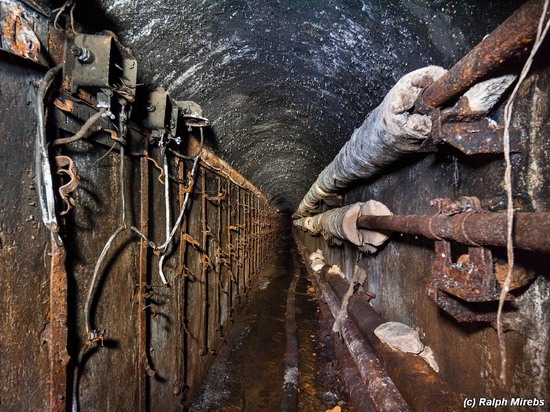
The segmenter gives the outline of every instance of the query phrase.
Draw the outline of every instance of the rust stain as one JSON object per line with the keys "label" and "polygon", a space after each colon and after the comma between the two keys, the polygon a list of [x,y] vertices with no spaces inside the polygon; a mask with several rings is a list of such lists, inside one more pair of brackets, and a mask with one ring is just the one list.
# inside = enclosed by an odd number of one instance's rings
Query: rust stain
{"label": "rust stain", "polygon": [[14,54],[39,63],[39,56],[41,49],[40,41],[34,31],[32,21],[28,19],[22,6],[16,3],[1,3],[2,16],[3,16],[1,24],[2,28],[2,42],[5,46],[7,50]]}
{"label": "rust stain", "polygon": [[[224,178],[229,178],[232,182],[253,193],[257,197],[261,199],[264,204],[269,204],[269,201],[265,195],[255,186],[208,148],[203,145],[201,153],[201,164],[202,166],[211,170],[215,173],[221,173]],[[189,154],[196,154],[200,147],[200,143],[195,137],[191,137],[188,142],[188,146],[187,150]]]}
{"label": "rust stain", "polygon": [[201,314],[202,330],[201,345],[199,354],[203,356],[207,355],[209,346],[208,327],[209,323],[208,310],[209,305],[208,286],[208,271],[211,266],[210,260],[208,256],[209,243],[207,233],[207,206],[206,199],[207,195],[206,176],[205,177],[206,172],[203,167],[201,170],[201,212],[202,234],[202,249],[201,268],[201,298],[202,302],[201,307]]}
{"label": "rust stain", "polygon": [[54,105],[61,110],[65,112],[73,112],[74,110],[74,104],[72,100],[66,99],[63,97],[59,97],[54,100]]}
{"label": "rust stain", "polygon": [[66,252],[64,248],[59,246],[52,240],[50,279],[50,329],[49,350],[50,372],[50,411],[66,411],[67,372],[66,368],[69,362],[70,358],[66,349],[68,332],[67,329],[67,274],[65,266]]}
{"label": "rust stain", "polygon": [[48,26],[48,55],[51,59],[55,66],[59,64],[64,62],[64,58],[65,32],[57,30],[52,26]]}

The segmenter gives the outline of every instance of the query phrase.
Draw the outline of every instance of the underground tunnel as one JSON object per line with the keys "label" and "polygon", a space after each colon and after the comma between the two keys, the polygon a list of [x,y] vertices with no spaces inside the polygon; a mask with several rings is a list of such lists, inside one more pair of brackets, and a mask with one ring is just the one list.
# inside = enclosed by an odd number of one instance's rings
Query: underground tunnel
{"label": "underground tunnel", "polygon": [[0,393],[1,411],[367,411],[548,410],[550,399],[550,93],[549,0],[395,0],[270,0],[263,2],[240,0],[0,0],[0,130],[4,143],[0,156],[0,351],[4,371]]}

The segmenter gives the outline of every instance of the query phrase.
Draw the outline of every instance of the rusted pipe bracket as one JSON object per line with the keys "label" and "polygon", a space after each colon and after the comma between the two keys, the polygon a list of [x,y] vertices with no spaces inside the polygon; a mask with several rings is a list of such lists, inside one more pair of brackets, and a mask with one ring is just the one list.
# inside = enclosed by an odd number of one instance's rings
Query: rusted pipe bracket
{"label": "rusted pipe bracket", "polygon": [[[444,239],[435,241],[435,256],[432,268],[432,277],[428,285],[428,296],[434,300],[440,307],[460,322],[477,321],[494,321],[496,317],[496,311],[493,304],[488,306],[483,304],[498,301],[501,291],[495,273],[491,250],[481,246],[468,247],[468,253],[460,256],[457,262],[453,262],[450,242]],[[456,201],[448,199],[436,199],[431,203],[434,216],[441,214],[464,216],[464,222],[471,216],[481,210],[479,198],[471,197],[463,197]],[[508,294],[506,300],[511,302],[515,300],[514,296]]]}
{"label": "rusted pipe bracket", "polygon": [[[432,134],[421,146],[419,151],[426,152],[437,151],[437,146],[443,144],[451,146],[467,155],[486,154],[496,154],[503,153],[503,147],[504,127],[487,118],[471,122],[453,122],[443,123],[440,110],[434,110],[431,115],[433,123]],[[510,152],[515,153],[523,152],[524,148],[520,133],[516,128],[509,131],[510,141]]]}

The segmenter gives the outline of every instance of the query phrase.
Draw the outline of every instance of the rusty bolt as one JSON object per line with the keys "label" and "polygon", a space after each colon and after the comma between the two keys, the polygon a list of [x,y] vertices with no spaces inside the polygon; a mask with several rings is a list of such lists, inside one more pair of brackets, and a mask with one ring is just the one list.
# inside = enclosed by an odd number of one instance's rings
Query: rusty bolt
{"label": "rusty bolt", "polygon": [[81,63],[86,64],[92,63],[93,59],[93,55],[89,49],[85,48],[81,48],[77,46],[72,46],[70,50],[73,55],[78,58],[78,59]]}

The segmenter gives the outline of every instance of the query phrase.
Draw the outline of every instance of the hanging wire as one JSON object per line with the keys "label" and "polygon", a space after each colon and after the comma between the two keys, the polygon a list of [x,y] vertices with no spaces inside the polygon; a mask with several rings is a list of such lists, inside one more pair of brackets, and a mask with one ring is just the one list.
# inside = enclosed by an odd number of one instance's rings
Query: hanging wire
{"label": "hanging wire", "polygon": [[[163,265],[167,254],[167,250],[177,230],[180,226],[183,219],[184,214],[186,210],[186,207],[191,191],[185,193],[184,200],[180,213],[164,245],[159,248],[162,252],[159,261],[159,274],[164,285],[168,284],[166,277],[163,270]],[[197,156],[194,161],[191,172],[191,177],[194,178],[197,164],[200,157],[201,156]]]}
{"label": "hanging wire", "polygon": [[95,161],[93,161],[95,162],[91,165],[94,166],[100,162],[102,160],[108,156],[114,149],[117,144],[117,142],[115,141],[108,151],[103,155]]}
{"label": "hanging wire", "polygon": [[74,0],[67,0],[62,6],[51,11],[53,12],[57,12],[55,16],[53,24],[56,30],[63,31],[63,28],[58,25],[58,20],[62,13],[70,6],[71,6],[70,11],[70,21],[72,30],[74,33],[74,9],[76,5],[76,1]]}
{"label": "hanging wire", "polygon": [[88,291],[84,307],[84,311],[86,335],[86,343],[79,353],[73,376],[73,403],[72,408],[73,412],[77,412],[79,408],[78,406],[79,396],[79,380],[80,370],[84,357],[93,344],[103,338],[101,334],[96,331],[93,327],[91,312],[91,306],[97,281],[103,262],[116,238],[124,231],[128,228],[125,222],[126,218],[126,207],[124,177],[124,144],[120,142],[120,165],[119,172],[120,176],[121,204],[121,217],[122,223],[114,233],[110,237],[104,246],[102,251],[96,263]]}
{"label": "hanging wire", "polygon": [[[73,403],[72,408],[73,412],[77,412],[79,408],[79,383],[80,369],[85,356],[93,343],[103,339],[102,334],[93,328],[93,323],[91,313],[91,304],[93,299],[97,281],[104,261],[116,238],[127,229],[131,230],[147,243],[149,247],[162,252],[159,261],[159,274],[164,284],[168,284],[163,268],[164,261],[167,254],[168,247],[172,240],[183,219],[191,191],[185,193],[184,201],[178,217],[172,229],[170,231],[170,211],[169,178],[168,162],[165,151],[163,154],[164,160],[165,186],[166,230],[166,240],[162,245],[158,246],[152,241],[147,238],[141,231],[134,226],[128,226],[126,223],[126,201],[124,175],[124,159],[125,155],[123,141],[120,142],[120,156],[119,181],[121,193],[121,225],[117,229],[110,237],[104,246],[102,251],[96,263],[88,291],[85,303],[84,310],[86,334],[86,343],[79,353],[73,377]],[[201,144],[199,152],[193,156],[193,164],[190,177],[194,177],[196,169],[202,150],[203,133],[201,129]]]}
{"label": "hanging wire", "polygon": [[184,155],[177,151],[170,148],[168,148],[169,151],[178,157],[188,160],[194,160],[199,157],[201,155],[204,142],[203,126],[199,128],[200,132],[200,144],[197,153],[192,156],[188,156]]}
{"label": "hanging wire", "polygon": [[58,231],[57,219],[55,213],[55,201],[51,168],[47,148],[44,100],[47,94],[55,80],[56,76],[61,70],[63,65],[61,64],[49,69],[42,81],[37,93],[37,130],[35,146],[35,176],[38,195],[42,216],[43,223],[50,231],[57,245],[61,246],[63,243]]}
{"label": "hanging wire", "polygon": [[544,24],[549,5],[549,0],[545,0],[542,13],[539,22],[536,38],[528,58],[524,65],[516,85],[512,92],[504,110],[504,151],[506,167],[504,180],[507,196],[507,254],[508,266],[507,275],[500,294],[497,315],[497,330],[501,360],[500,380],[506,385],[506,348],[503,334],[502,315],[503,306],[510,288],[514,261],[513,238],[514,214],[512,191],[512,168],[510,156],[510,140],[509,131],[511,120],[514,101],[521,85],[527,76],[535,56],[545,38],[550,27],[550,19]]}
{"label": "hanging wire", "polygon": [[[160,245],[157,245],[133,225],[129,228],[133,231],[149,245],[152,249],[160,251],[161,255],[159,261],[159,275],[163,284],[166,285],[169,283],[163,270],[164,261],[168,252],[168,249],[183,219],[188,201],[190,192],[187,192],[184,197],[184,201],[177,219],[171,230],[169,230],[169,224],[166,228],[166,238],[164,243]],[[201,141],[198,152],[191,157],[182,155],[172,150],[172,152],[186,159],[193,159],[193,164],[190,177],[194,178],[197,165],[201,157],[204,139],[202,127],[200,129]],[[165,157],[164,167],[163,169],[165,173],[165,202],[166,222],[169,222],[170,217],[169,216],[169,180],[170,176],[168,168],[168,163]]]}

